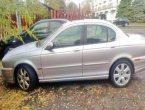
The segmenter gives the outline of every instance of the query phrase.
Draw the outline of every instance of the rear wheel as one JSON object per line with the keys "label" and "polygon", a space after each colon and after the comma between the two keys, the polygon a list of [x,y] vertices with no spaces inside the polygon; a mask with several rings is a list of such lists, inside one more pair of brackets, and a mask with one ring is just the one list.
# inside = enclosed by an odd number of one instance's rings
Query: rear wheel
{"label": "rear wheel", "polygon": [[110,79],[113,85],[117,87],[124,87],[128,85],[131,79],[132,75],[134,71],[133,72],[133,68],[130,62],[126,60],[120,60],[116,62],[112,67],[110,73]]}
{"label": "rear wheel", "polygon": [[38,80],[35,72],[30,66],[25,65],[21,65],[17,70],[16,76],[17,82],[20,88],[25,91],[29,91],[33,89],[33,87],[34,89],[36,85]]}

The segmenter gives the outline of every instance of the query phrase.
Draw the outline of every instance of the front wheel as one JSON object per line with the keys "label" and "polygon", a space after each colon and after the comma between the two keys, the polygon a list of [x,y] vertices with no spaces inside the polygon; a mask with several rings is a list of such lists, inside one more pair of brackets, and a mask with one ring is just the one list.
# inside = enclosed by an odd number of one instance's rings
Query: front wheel
{"label": "front wheel", "polygon": [[113,85],[117,87],[124,87],[128,85],[131,79],[132,75],[134,71],[133,72],[133,68],[130,62],[126,60],[120,60],[116,62],[112,67],[110,73],[110,79]]}
{"label": "front wheel", "polygon": [[17,70],[16,76],[17,82],[17,83],[21,89],[25,91],[29,91],[33,89],[33,87],[34,89],[37,83],[37,79],[38,80],[35,72],[32,68],[26,65],[21,65]]}

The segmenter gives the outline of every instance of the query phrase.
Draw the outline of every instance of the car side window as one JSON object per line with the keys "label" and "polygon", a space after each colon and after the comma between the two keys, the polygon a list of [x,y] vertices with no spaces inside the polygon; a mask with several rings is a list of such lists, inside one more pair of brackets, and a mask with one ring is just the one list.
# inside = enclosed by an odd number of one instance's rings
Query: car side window
{"label": "car side window", "polygon": [[87,44],[94,44],[99,43],[103,43],[107,42],[107,36],[108,30],[107,32],[107,27],[99,25],[88,25],[87,28]]}
{"label": "car side window", "polygon": [[77,26],[71,27],[67,29],[62,32],[53,40],[54,48],[67,47],[72,46],[76,46],[82,44],[80,42],[81,38],[82,26],[80,25],[81,26]]}
{"label": "car side window", "polygon": [[47,33],[48,29],[48,27],[49,23],[45,22],[37,24],[30,30],[34,33]]}
{"label": "car side window", "polygon": [[50,22],[50,28],[49,26],[50,31],[53,31],[60,27],[62,24],[61,22],[57,22],[53,21],[54,22]]}
{"label": "car side window", "polygon": [[115,40],[116,38],[116,33],[113,29],[109,28],[108,29],[108,42],[111,42]]}

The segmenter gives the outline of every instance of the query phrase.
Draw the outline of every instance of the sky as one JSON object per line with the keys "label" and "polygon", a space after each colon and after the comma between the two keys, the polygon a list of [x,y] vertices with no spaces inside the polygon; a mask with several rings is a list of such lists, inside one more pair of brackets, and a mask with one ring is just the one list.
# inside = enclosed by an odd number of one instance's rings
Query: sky
{"label": "sky", "polygon": [[85,0],[66,0],[70,2],[71,2],[71,1],[77,4],[78,6],[79,4],[80,3]]}
{"label": "sky", "polygon": [[[71,3],[69,2],[74,2],[78,7],[80,3],[81,5],[81,2],[86,1],[84,0],[66,0],[66,4]],[[43,3],[44,3],[44,0],[39,0]]]}
{"label": "sky", "polygon": [[[66,0],[66,4],[71,3],[69,2],[74,2],[75,3],[79,6],[80,3],[86,0]],[[43,3],[44,3],[44,0],[39,0]]]}

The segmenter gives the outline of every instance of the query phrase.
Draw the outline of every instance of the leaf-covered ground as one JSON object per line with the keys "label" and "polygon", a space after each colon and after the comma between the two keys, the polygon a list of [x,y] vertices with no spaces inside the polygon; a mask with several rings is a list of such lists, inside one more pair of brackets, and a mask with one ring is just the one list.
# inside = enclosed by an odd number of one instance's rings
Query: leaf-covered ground
{"label": "leaf-covered ground", "polygon": [[[141,72],[143,73],[137,74],[134,76],[132,81],[128,87],[124,88],[114,88],[107,80],[95,81],[86,81],[74,82],[52,83],[42,84],[37,88],[33,91],[27,93],[20,90],[17,86],[11,85],[5,85],[0,77],[0,110],[145,110],[145,72]],[[133,32],[143,34],[145,35],[144,29],[136,27],[136,28],[132,27],[123,29],[127,32]]]}
{"label": "leaf-covered ground", "polygon": [[27,93],[20,90],[20,89],[13,85],[4,85],[1,79],[0,80],[0,110],[68,110],[120,110],[145,110],[145,73],[143,73],[142,77],[134,76],[134,78],[131,83],[127,88],[115,88],[111,86],[108,81],[87,81],[75,82],[53,83],[41,84],[40,86],[33,91]]}

